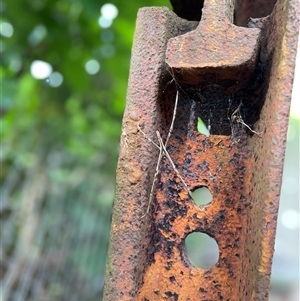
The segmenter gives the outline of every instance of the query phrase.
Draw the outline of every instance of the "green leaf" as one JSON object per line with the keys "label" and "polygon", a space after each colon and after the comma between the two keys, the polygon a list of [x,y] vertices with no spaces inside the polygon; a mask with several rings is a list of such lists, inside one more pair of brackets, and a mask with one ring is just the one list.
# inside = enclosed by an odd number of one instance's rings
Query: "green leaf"
{"label": "green leaf", "polygon": [[208,129],[207,127],[201,118],[198,117],[197,128],[198,132],[201,134],[206,135],[206,137],[209,137],[210,134]]}

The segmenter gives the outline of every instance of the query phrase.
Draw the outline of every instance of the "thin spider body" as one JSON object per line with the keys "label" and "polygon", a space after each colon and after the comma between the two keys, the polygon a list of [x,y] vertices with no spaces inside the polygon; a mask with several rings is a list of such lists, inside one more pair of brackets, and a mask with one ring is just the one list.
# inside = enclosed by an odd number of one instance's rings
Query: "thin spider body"
{"label": "thin spider body", "polygon": [[141,126],[137,125],[138,129],[149,142],[159,149],[159,154],[157,162],[154,176],[153,181],[151,187],[150,195],[146,212],[145,213],[142,217],[143,218],[144,217],[149,213],[151,204],[153,199],[154,195],[155,186],[159,172],[159,168],[163,155],[165,155],[168,159],[174,171],[181,181],[188,192],[190,196],[192,196],[191,192],[184,180],[181,176],[167,150],[167,146],[172,133],[175,120],[177,111],[178,100],[179,94],[177,90],[177,92],[175,102],[172,119],[170,127],[165,143],[164,144],[159,131],[155,131],[158,139],[159,144],[158,144],[153,141],[148,137],[147,136],[140,127]]}

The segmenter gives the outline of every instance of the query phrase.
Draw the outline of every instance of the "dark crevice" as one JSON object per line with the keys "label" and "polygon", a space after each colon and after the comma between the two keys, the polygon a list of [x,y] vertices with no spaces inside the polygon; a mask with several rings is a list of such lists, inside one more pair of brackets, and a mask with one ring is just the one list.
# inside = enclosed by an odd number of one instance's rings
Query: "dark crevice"
{"label": "dark crevice", "polygon": [[249,81],[243,88],[233,91],[227,87],[233,87],[231,82],[220,81],[216,78],[210,82],[208,78],[206,83],[195,85],[180,83],[176,75],[176,80],[165,89],[165,94],[169,97],[163,97],[161,111],[164,116],[162,119],[164,124],[161,128],[168,129],[172,119],[175,98],[178,90],[179,96],[179,100],[174,129],[174,133],[176,133],[176,127],[189,133],[191,124],[196,129],[197,119],[199,116],[210,129],[210,134],[215,135],[232,135],[234,130],[237,134],[245,131],[252,135],[253,133],[240,123],[236,122],[236,118],[239,117],[247,125],[251,128],[259,120],[262,107],[264,103],[266,90],[268,85],[268,78],[270,62],[266,61],[264,65],[259,61],[257,64],[252,76]]}
{"label": "dark crevice", "polygon": [[234,17],[234,24],[238,26],[246,27],[248,22],[249,18],[262,18],[268,16],[272,12],[277,1],[278,0],[246,0],[248,1],[242,0],[236,0],[235,2]]}
{"label": "dark crevice", "polygon": [[202,11],[204,0],[183,0],[185,1],[179,0],[170,0],[171,3],[173,7],[173,11],[180,17],[187,20],[192,21],[200,21],[202,13]]}

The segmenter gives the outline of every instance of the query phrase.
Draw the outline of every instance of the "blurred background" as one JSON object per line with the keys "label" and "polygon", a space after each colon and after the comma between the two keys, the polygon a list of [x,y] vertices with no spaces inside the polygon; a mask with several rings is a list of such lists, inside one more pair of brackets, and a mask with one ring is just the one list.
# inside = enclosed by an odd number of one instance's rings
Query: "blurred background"
{"label": "blurred background", "polygon": [[[1,228],[0,267],[1,301],[54,301],[101,300],[105,273],[105,267],[115,183],[115,172],[117,162],[122,113],[124,109],[131,52],[137,9],[144,6],[171,6],[167,0],[133,0],[129,1],[115,0],[113,4],[97,0],[61,0],[57,1],[43,0],[1,0],[0,4],[1,100],[0,114],[1,124],[0,224]],[[281,204],[272,277],[271,301],[284,300],[299,301],[299,122],[300,114],[296,104],[292,111],[288,136],[288,144],[281,199]],[[294,93],[294,100],[299,99],[299,91]]]}

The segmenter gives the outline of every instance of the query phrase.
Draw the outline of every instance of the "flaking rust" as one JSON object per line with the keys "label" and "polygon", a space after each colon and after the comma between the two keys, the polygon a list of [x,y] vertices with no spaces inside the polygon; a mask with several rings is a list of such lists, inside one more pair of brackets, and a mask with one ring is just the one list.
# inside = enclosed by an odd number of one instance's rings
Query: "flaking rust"
{"label": "flaking rust", "polygon": [[[212,135],[208,138],[198,133],[196,127],[197,107],[201,108],[201,104],[197,104],[186,96],[180,97],[174,129],[169,144],[169,154],[176,163],[179,173],[183,176],[188,187],[192,190],[199,186],[204,186],[209,189],[213,197],[212,203],[200,207],[196,205],[174,172],[166,158],[163,163],[156,194],[156,203],[153,210],[154,226],[149,257],[151,263],[145,272],[144,283],[139,293],[138,300],[232,300],[230,296],[235,295],[236,300],[240,300],[242,292],[237,291],[238,284],[243,286],[243,294],[251,294],[252,287],[243,282],[246,278],[255,279],[257,272],[255,265],[251,266],[248,261],[250,249],[245,248],[247,237],[251,236],[251,230],[247,220],[247,216],[260,214],[262,219],[259,207],[253,207],[249,195],[249,189],[251,181],[251,152],[247,145],[248,136],[245,130],[234,132],[232,136]],[[193,266],[189,261],[185,253],[184,242],[186,236],[195,231],[206,233],[217,241],[220,253],[218,263],[210,269],[200,269]],[[167,124],[173,110],[171,93],[165,93],[169,96],[162,101]]]}
{"label": "flaking rust", "polygon": [[[253,301],[268,300],[269,286],[284,155],[288,116],[299,25],[297,15],[299,4],[296,0],[277,2],[271,15],[261,19],[253,19],[248,24],[248,28],[238,29],[228,21],[232,6],[230,1],[207,1],[204,4],[200,23],[183,20],[165,8],[150,8],[139,10],[133,50],[126,107],[124,114],[120,152],[117,174],[117,183],[104,295],[105,301],[124,300],[204,300]],[[190,191],[202,185],[208,188],[213,198],[211,203],[200,206],[196,205],[166,157],[161,161],[155,193],[150,211],[145,217],[159,152],[150,140],[157,143],[156,130],[166,140],[174,111],[176,93],[180,94],[174,127],[167,150]],[[216,240],[219,250],[219,260],[213,267],[203,269],[192,266],[186,254],[184,244],[186,236],[195,231],[205,233]],[[233,41],[231,37],[244,33],[241,38],[246,46],[229,45],[222,54],[220,45],[215,45],[219,35]],[[199,116],[210,128],[211,132],[209,137],[197,133],[197,120]],[[218,47],[217,56],[205,53],[212,52],[213,47]],[[250,11],[240,13],[241,21]],[[216,58],[224,57],[220,65]],[[211,22],[204,18],[214,18]],[[144,135],[137,129],[143,129]]]}

